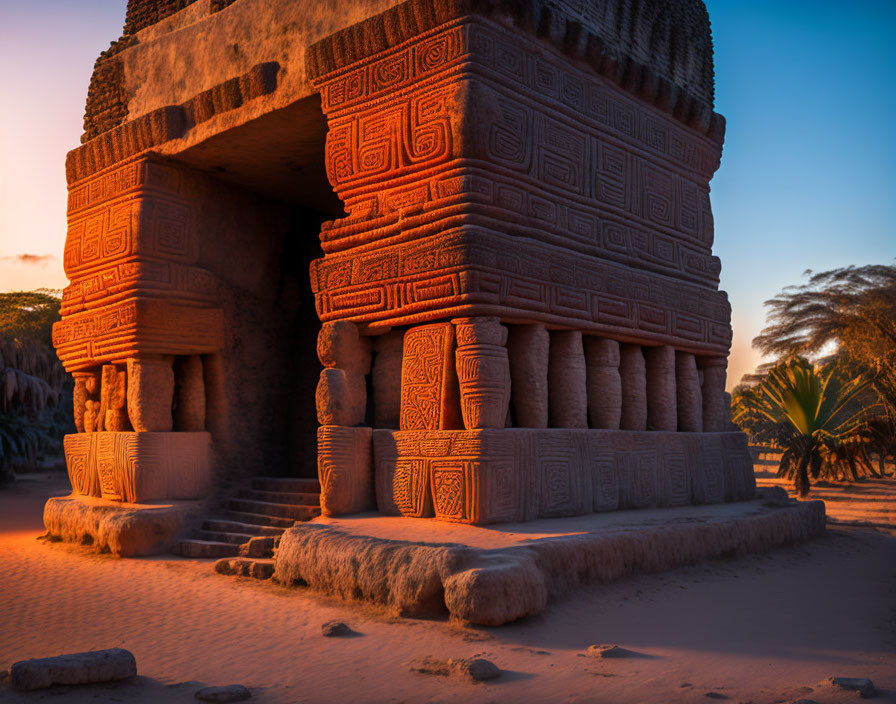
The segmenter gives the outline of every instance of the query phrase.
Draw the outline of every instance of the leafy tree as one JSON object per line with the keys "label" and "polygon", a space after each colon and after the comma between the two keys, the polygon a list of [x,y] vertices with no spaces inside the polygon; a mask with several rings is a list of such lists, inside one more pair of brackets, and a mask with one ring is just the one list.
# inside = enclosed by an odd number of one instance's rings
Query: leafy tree
{"label": "leafy tree", "polygon": [[60,453],[62,435],[74,429],[70,394],[71,380],[62,367],[50,341],[52,323],[59,319],[60,299],[49,294],[38,292],[0,293],[0,480],[10,479],[16,466],[33,463],[40,452]]}
{"label": "leafy tree", "polygon": [[768,369],[766,376],[754,387],[741,387],[735,396],[733,420],[756,439],[784,448],[777,475],[793,480],[798,496],[803,497],[809,493],[810,479],[856,477],[862,474],[876,474],[868,449],[869,439],[866,409],[856,402],[870,382],[861,376],[845,379],[839,367],[831,366],[820,372],[803,357],[791,357]]}
{"label": "leafy tree", "polygon": [[787,288],[767,303],[769,324],[752,343],[765,354],[780,357],[803,355],[818,358],[830,352],[826,365],[836,364],[844,375],[863,376],[869,379],[873,394],[866,398],[868,430],[879,457],[881,471],[887,457],[896,458],[896,265],[871,265],[858,267],[852,266],[817,273],[807,272],[809,279],[805,285]]}

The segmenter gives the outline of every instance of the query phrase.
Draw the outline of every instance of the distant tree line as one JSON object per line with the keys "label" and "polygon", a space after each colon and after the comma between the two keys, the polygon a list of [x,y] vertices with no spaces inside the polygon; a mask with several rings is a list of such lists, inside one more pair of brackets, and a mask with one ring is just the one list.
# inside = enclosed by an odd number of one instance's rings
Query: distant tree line
{"label": "distant tree line", "polygon": [[71,378],[64,370],[52,346],[51,331],[53,323],[59,320],[60,298],[49,291],[0,293],[0,482],[13,478],[16,470],[31,469],[42,455],[61,456],[63,434],[74,431],[71,390],[73,385]]}

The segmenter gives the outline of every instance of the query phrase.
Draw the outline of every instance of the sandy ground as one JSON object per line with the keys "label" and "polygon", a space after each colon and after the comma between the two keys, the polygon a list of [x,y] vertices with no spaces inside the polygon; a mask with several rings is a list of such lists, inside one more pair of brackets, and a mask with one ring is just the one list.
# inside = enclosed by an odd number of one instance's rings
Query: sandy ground
{"label": "sandy ground", "polygon": [[[707,562],[663,574],[644,576],[575,593],[567,599],[550,604],[544,615],[494,629],[460,627],[446,621],[399,620],[370,607],[330,600],[304,590],[215,575],[209,562],[166,557],[123,560],[69,545],[42,541],[41,506],[48,496],[68,493],[67,481],[30,477],[0,492],[0,670],[20,659],[120,646],[135,653],[140,674],[136,680],[117,684],[56,688],[22,695],[0,685],[1,702],[195,702],[194,692],[203,685],[240,683],[250,687],[257,702],[707,702],[715,699],[760,704],[809,698],[819,703],[856,702],[856,694],[838,692],[821,682],[829,676],[871,677],[882,692],[874,701],[896,702],[896,527],[893,520],[896,481],[865,482],[852,488],[822,487],[810,498],[825,498],[834,516],[850,520],[869,519],[877,527],[831,526],[827,537],[739,560]],[[448,657],[486,656],[505,671],[494,683],[477,684],[409,671],[408,663],[421,656]],[[582,655],[590,644],[617,644],[644,654],[641,658],[600,661]],[[350,638],[323,638],[319,626],[335,618],[346,622],[360,634]]]}

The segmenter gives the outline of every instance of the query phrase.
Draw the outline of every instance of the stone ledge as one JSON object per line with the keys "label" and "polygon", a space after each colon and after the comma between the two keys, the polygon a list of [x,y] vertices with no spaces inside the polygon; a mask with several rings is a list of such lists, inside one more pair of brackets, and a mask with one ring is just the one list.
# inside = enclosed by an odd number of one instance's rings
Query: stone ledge
{"label": "stone ledge", "polygon": [[184,531],[188,518],[201,507],[199,501],[183,501],[154,504],[131,504],[72,494],[65,497],[52,497],[45,503],[43,520],[49,537],[82,544],[91,544],[97,552],[109,552],[124,557],[155,555],[170,552]]}
{"label": "stone ledge", "polygon": [[[285,585],[306,584],[326,594],[376,603],[407,617],[449,613],[455,619],[481,625],[500,625],[544,610],[548,601],[587,584],[613,581],[636,574],[669,570],[705,559],[767,551],[773,547],[825,534],[825,503],[817,501],[791,503],[783,508],[769,508],[756,501],[733,504],[633,511],[503,525],[500,530],[432,522],[425,519],[370,517],[320,519],[286,530],[275,557],[275,578]],[[399,534],[403,540],[389,539]]]}

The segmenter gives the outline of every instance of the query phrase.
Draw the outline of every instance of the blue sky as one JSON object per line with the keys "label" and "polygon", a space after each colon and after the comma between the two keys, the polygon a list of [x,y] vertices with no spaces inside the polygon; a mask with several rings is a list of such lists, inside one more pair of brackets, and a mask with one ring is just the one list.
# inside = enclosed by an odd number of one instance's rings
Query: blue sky
{"label": "blue sky", "polygon": [[[733,308],[734,342],[729,370],[729,382],[735,382],[760,360],[749,344],[766,321],[762,303],[786,286],[800,283],[805,269],[822,270],[843,265],[892,262],[896,254],[896,30],[896,0],[856,0],[850,3],[816,0],[707,0],[715,43],[716,73],[716,109],[729,119],[722,165],[711,185],[716,227],[715,253],[722,259],[722,287],[729,292]],[[0,290],[65,286],[61,257],[65,233],[64,154],[79,143],[86,91],[95,58],[121,31],[126,0],[0,0],[0,94],[7,100],[0,121]],[[24,253],[50,256],[25,263],[17,257]],[[16,110],[7,109],[14,95]]]}

